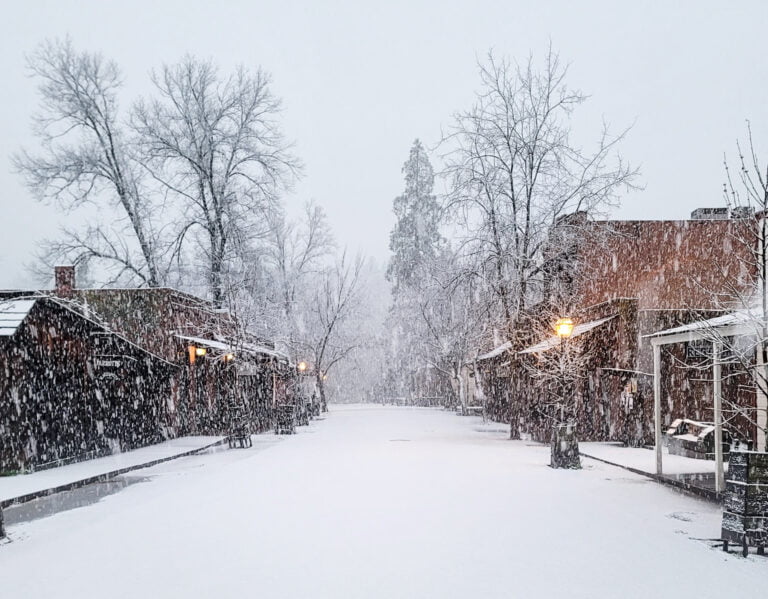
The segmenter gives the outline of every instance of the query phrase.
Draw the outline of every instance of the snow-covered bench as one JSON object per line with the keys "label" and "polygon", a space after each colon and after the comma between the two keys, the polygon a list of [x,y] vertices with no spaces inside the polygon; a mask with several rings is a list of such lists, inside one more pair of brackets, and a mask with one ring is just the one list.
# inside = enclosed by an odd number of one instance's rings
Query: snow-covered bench
{"label": "snow-covered bench", "polygon": [[468,405],[464,406],[459,406],[457,412],[459,415],[470,416],[482,416],[484,409],[482,405]]}

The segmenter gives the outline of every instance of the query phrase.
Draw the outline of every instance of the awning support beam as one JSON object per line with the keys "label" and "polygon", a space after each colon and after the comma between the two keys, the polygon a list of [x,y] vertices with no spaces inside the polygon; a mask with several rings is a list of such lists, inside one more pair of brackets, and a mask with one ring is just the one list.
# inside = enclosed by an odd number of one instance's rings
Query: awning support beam
{"label": "awning support beam", "polygon": [[712,342],[713,352],[713,386],[714,420],[714,433],[716,472],[715,488],[718,493],[722,492],[724,488],[724,478],[722,434],[722,350],[723,344],[721,340],[717,339]]}
{"label": "awning support beam", "polygon": [[654,418],[655,450],[656,466],[656,474],[661,476],[663,472],[662,455],[662,435],[661,412],[661,349],[660,345],[653,343],[653,370]]}

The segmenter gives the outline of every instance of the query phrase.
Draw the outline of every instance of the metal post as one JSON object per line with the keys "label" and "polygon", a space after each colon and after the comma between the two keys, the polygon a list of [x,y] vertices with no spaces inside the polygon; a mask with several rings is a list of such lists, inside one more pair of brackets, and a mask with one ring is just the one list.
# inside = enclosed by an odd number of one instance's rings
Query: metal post
{"label": "metal post", "polygon": [[561,383],[561,391],[560,420],[559,424],[562,425],[565,423],[565,404],[567,392],[567,375],[566,371],[567,353],[567,336],[563,335],[560,338],[561,361],[560,365]]}
{"label": "metal post", "polygon": [[662,436],[661,413],[661,349],[660,345],[653,343],[653,375],[654,413],[654,427],[655,447],[656,469],[657,476],[663,474],[662,453]]}
{"label": "metal post", "polygon": [[722,448],[722,368],[721,363],[722,341],[716,340],[712,342],[713,350],[713,388],[714,410],[714,433],[716,472],[716,492],[722,492],[724,487],[723,453]]}

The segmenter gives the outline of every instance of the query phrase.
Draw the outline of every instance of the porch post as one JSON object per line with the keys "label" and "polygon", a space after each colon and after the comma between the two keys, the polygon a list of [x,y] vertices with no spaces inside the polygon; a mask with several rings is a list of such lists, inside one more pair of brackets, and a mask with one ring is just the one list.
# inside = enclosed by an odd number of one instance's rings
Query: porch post
{"label": "porch post", "polygon": [[714,411],[714,433],[716,472],[716,492],[722,492],[724,487],[723,453],[722,448],[722,368],[721,363],[722,341],[716,340],[712,342],[713,350],[713,389]]}
{"label": "porch post", "polygon": [[661,377],[660,346],[652,339],[653,355],[653,383],[654,405],[654,428],[655,444],[656,474],[662,475],[662,436],[661,413]]}
{"label": "porch post", "polygon": [[763,358],[763,343],[760,343],[756,351],[756,367],[754,373],[754,377],[756,389],[756,406],[757,410],[756,415],[757,424],[756,439],[756,448],[758,452],[764,452],[768,449],[766,446],[766,435],[765,431],[768,426],[768,397],[765,391],[765,381],[768,381],[768,377],[766,377],[766,364]]}

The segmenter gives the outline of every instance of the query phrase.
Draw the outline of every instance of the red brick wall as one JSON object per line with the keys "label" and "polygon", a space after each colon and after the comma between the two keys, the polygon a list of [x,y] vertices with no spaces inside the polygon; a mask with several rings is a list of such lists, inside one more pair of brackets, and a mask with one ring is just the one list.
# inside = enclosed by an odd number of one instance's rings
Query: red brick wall
{"label": "red brick wall", "polygon": [[749,259],[750,251],[746,244],[752,239],[748,229],[755,222],[740,220],[703,220],[699,221],[611,221],[594,223],[579,252],[576,282],[580,306],[584,307],[619,298],[638,298],[638,309],[722,309],[730,284],[745,291],[750,290],[755,273]]}

